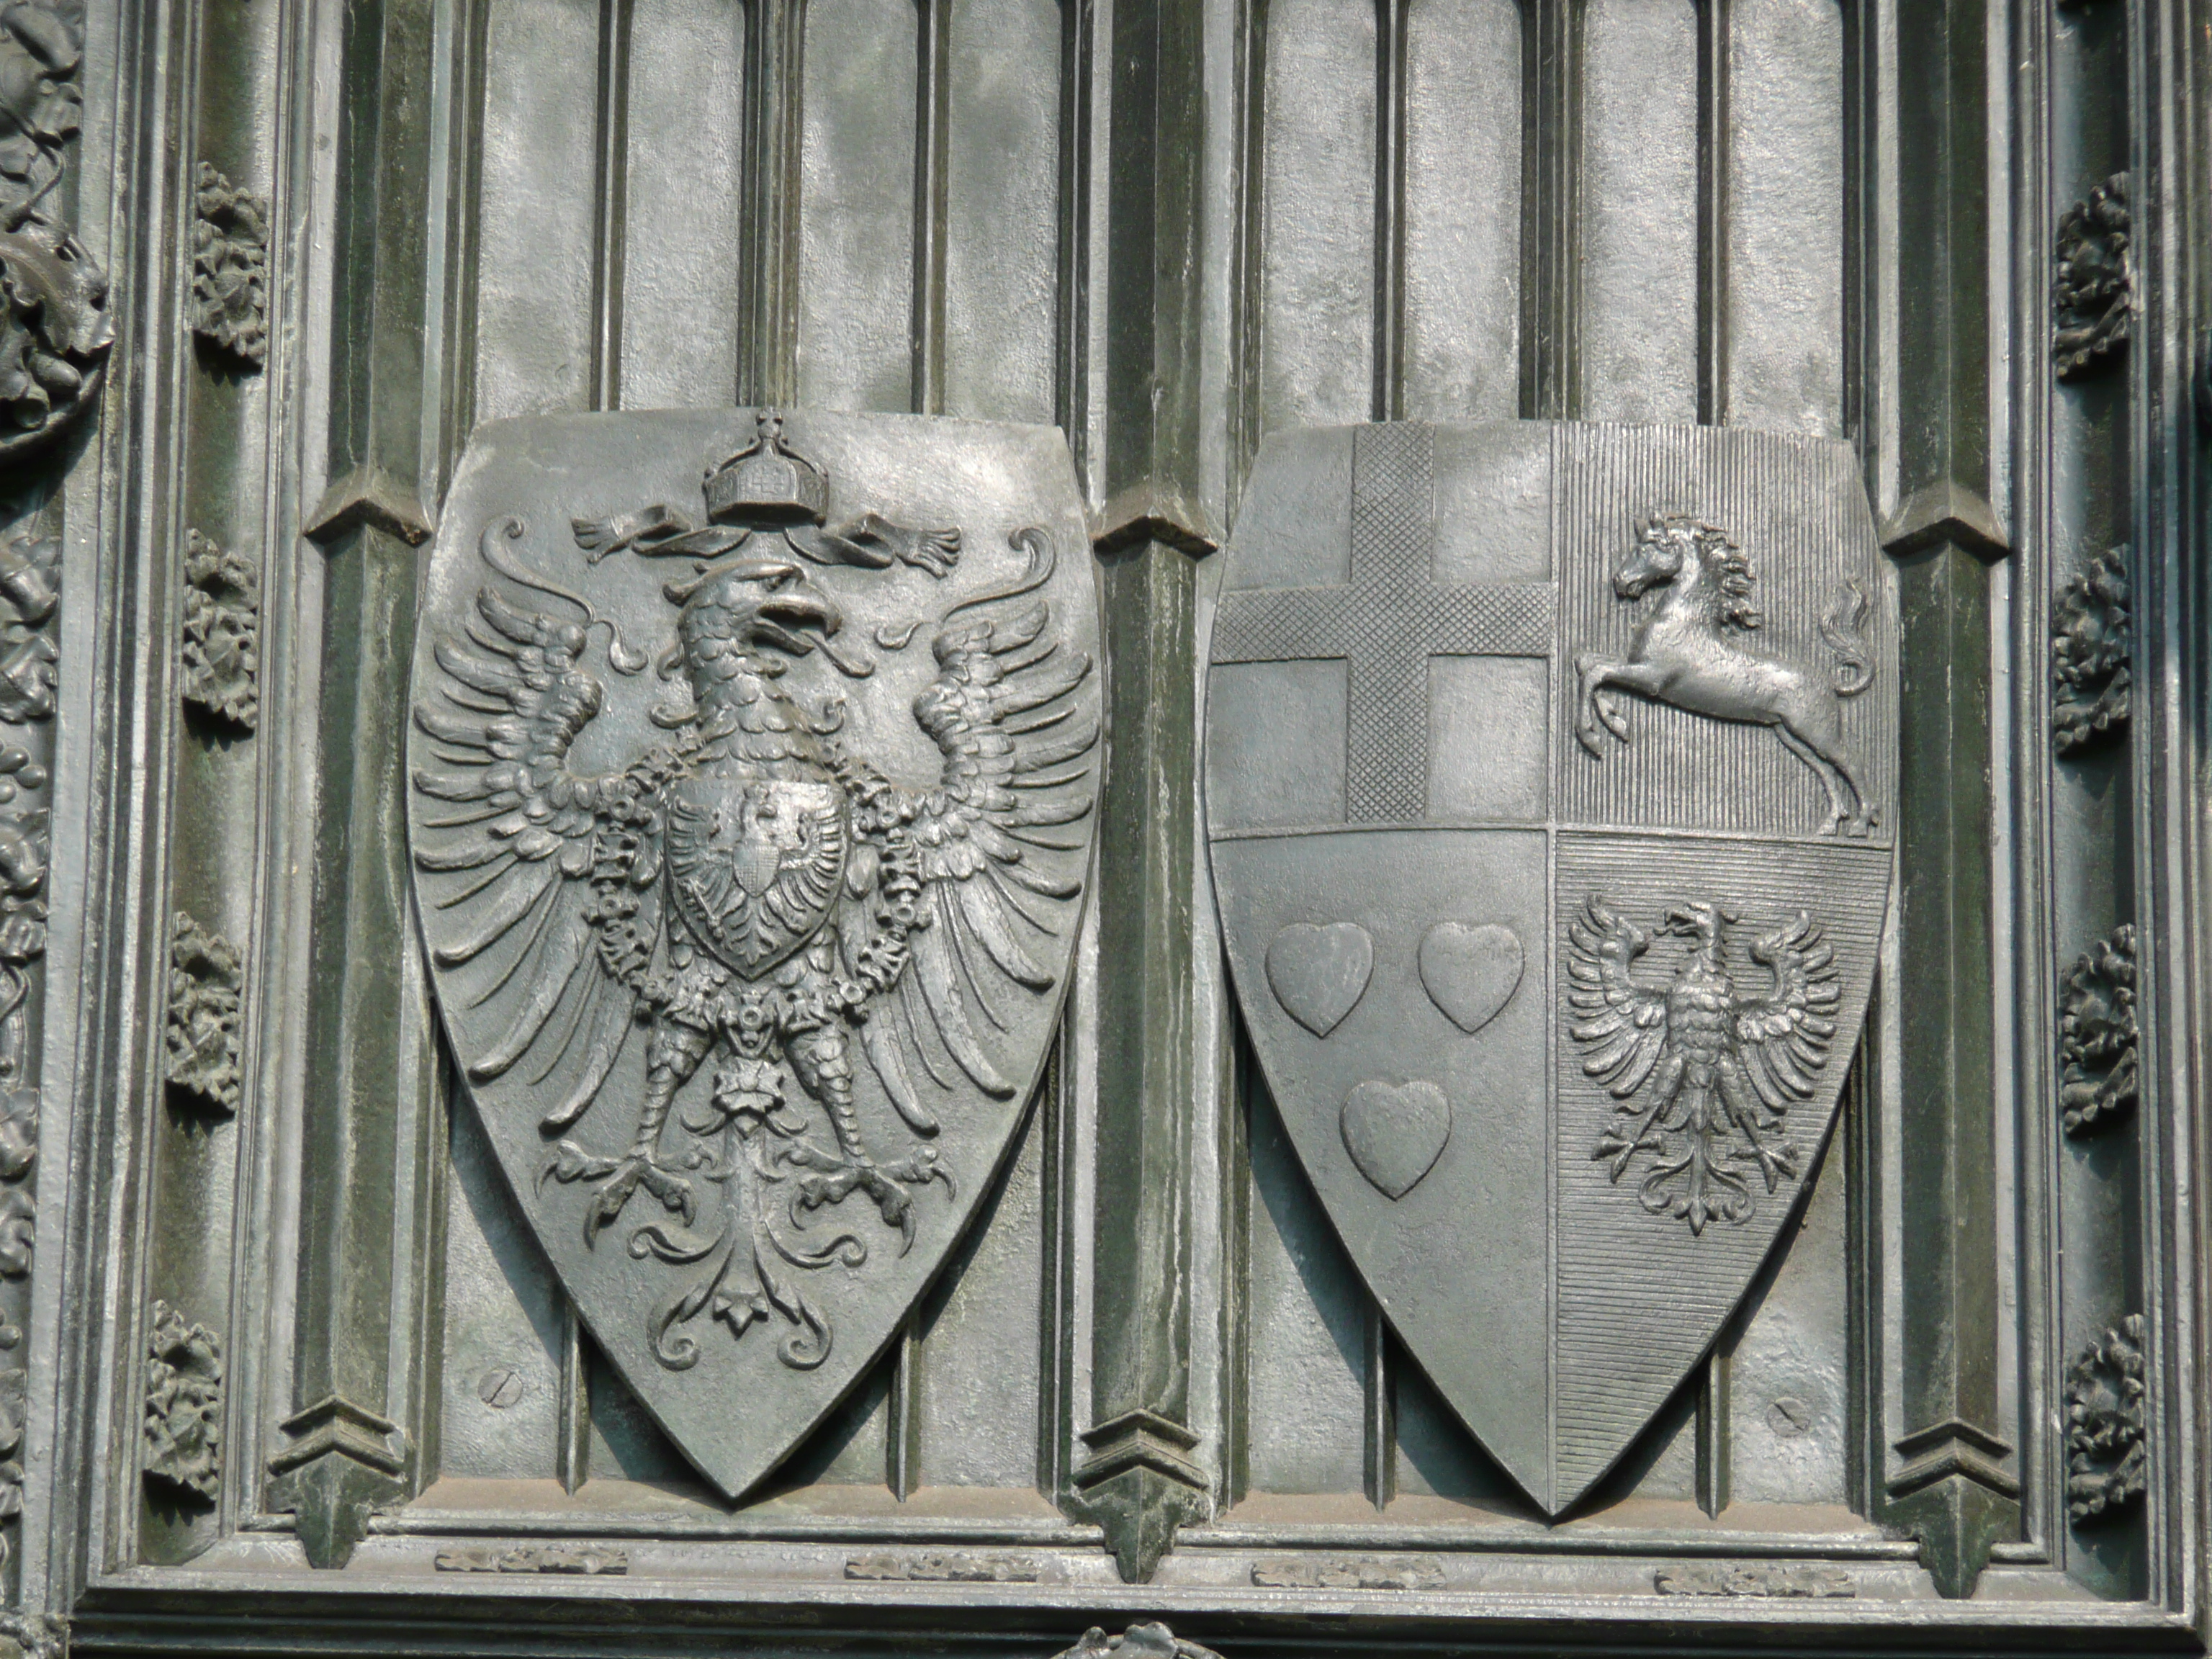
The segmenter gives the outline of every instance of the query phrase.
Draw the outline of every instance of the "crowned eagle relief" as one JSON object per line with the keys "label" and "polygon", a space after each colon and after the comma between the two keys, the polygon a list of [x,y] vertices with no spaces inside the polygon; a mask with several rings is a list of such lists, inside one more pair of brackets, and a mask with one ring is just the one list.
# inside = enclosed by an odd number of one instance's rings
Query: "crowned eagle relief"
{"label": "crowned eagle relief", "polygon": [[1891,883],[1898,733],[1897,592],[1850,445],[1746,428],[1402,421],[1271,434],[1244,488],[1208,635],[1206,790],[1210,861],[1230,971],[1267,1095],[1307,1182],[1401,1346],[1471,1434],[1547,1515],[1564,1516],[1598,1491],[1728,1326],[1812,1194],[1870,995]]}
{"label": "crowned eagle relief", "polygon": [[[909,531],[874,512],[843,531],[823,529],[823,471],[786,447],[778,417],[763,414],[755,441],[708,477],[708,523],[695,530],[666,508],[574,524],[575,549],[593,566],[619,552],[682,563],[659,587],[667,617],[660,650],[640,653],[623,623],[518,553],[532,528],[521,515],[494,517],[478,539],[479,581],[428,647],[434,669],[416,711],[416,857],[447,1013],[470,1017],[459,1047],[470,1084],[528,1093],[539,1144],[526,1191],[586,1193],[573,1236],[589,1254],[665,1265],[649,1298],[627,1312],[657,1366],[678,1372],[700,1364],[707,1330],[742,1345],[763,1325],[783,1368],[820,1368],[838,1343],[838,1302],[876,1256],[911,1252],[929,1204],[950,1209],[995,1163],[995,1145],[957,1170],[939,1148],[969,1126],[948,1120],[964,1098],[1019,1108],[1033,1057],[1000,1054],[1024,1003],[1052,1004],[1081,890],[1098,731],[1091,658],[1054,625],[1055,537],[1039,525],[1011,531],[1013,576],[875,628],[858,644],[829,577],[940,592],[972,556],[957,530]],[[861,739],[845,687],[858,692],[878,738],[896,723],[879,693],[895,662],[916,690],[902,714],[938,764],[921,776]],[[614,687],[642,677],[649,659],[671,695],[647,710],[653,739],[611,750],[598,729]]]}
{"label": "crowned eagle relief", "polygon": [[1654,939],[1599,896],[1591,896],[1569,927],[1571,1033],[1585,1054],[1583,1068],[1619,1103],[1593,1153],[1618,1183],[1641,1152],[1652,1154],[1637,1193],[1645,1210],[1685,1221],[1696,1235],[1714,1218],[1741,1225],[1754,1211],[1753,1176],[1771,1194],[1781,1179],[1801,1174],[1801,1155],[1785,1122],[1791,1106],[1812,1098],[1835,1036],[1842,990],[1835,957],[1805,911],[1749,939],[1747,953],[1772,979],[1765,994],[1740,994],[1726,959],[1724,932],[1739,925],[1739,917],[1710,902],[1691,902],[1669,908],[1659,932],[1690,942],[1683,959],[1664,988],[1639,982],[1634,971]]}

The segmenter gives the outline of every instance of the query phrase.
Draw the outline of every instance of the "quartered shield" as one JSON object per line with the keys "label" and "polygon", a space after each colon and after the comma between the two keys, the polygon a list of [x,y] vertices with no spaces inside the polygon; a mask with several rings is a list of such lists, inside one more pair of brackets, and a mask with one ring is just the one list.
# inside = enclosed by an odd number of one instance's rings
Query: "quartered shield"
{"label": "quartered shield", "polygon": [[460,466],[431,558],[413,672],[408,799],[416,904],[445,1028],[476,1112],[519,1206],[598,1346],[676,1445],[727,1496],[742,1497],[805,1438],[879,1356],[989,1193],[1037,1083],[1066,986],[1090,860],[1100,743],[1097,603],[1080,496],[1056,430],[975,422],[766,411],[544,416],[480,428]]}
{"label": "quartered shield", "polygon": [[1826,1146],[1869,994],[1890,886],[1898,696],[1895,602],[1851,448],[1839,442],[1736,429],[1406,422],[1279,434],[1256,461],[1225,563],[1209,650],[1205,785],[1212,869],[1234,981],[1268,1086],[1306,1173],[1358,1269],[1409,1352],[1484,1447],[1549,1515],[1569,1510],[1611,1468],[1716,1340],[1801,1204]]}

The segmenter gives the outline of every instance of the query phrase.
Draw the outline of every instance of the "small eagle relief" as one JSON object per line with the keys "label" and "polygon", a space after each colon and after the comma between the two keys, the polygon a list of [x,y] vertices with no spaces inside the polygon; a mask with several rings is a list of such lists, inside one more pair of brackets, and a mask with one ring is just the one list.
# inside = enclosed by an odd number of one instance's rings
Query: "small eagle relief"
{"label": "small eagle relief", "polygon": [[[821,506],[787,480],[808,470],[764,416],[760,441],[708,480],[715,534],[632,551],[688,558],[690,571],[662,589],[677,616],[659,668],[690,696],[651,714],[667,735],[611,772],[579,771],[569,757],[600,712],[607,688],[585,661],[592,630],[608,624],[586,602],[512,559],[520,520],[495,520],[480,541],[483,562],[509,581],[480,587],[463,632],[437,638],[435,690],[418,708],[416,791],[440,808],[418,820],[416,860],[465,932],[434,953],[441,968],[477,964],[473,1004],[501,999],[504,1031],[465,1066],[476,1084],[513,1075],[545,1096],[538,1185],[580,1182],[593,1191],[581,1225],[588,1246],[629,1212],[626,1252],[684,1270],[645,1314],[651,1352],[670,1370],[698,1363],[693,1321],[720,1321],[739,1339],[757,1322],[781,1329],[781,1361],[804,1371],[829,1358],[834,1326],[801,1281],[813,1269],[864,1265],[875,1224],[910,1249],[924,1194],[955,1182],[938,1158],[939,1102],[969,1087],[1005,1101],[1018,1088],[991,1051],[1012,999],[1051,991],[1056,975],[1037,960],[1074,921],[1099,734],[1087,654],[1061,648],[1042,597],[1056,555],[1046,531],[1016,532],[1024,574],[945,610],[927,639],[936,670],[910,712],[942,759],[934,779],[898,779],[848,745],[841,704],[809,708],[788,687],[789,671],[816,652],[854,679],[876,665],[839,638],[845,617],[811,568],[842,564],[857,581],[897,562],[941,580],[957,567],[957,532],[906,532],[874,517],[854,539],[790,524]],[[608,1097],[619,1056],[641,1040],[645,1067],[636,1098]],[[576,538],[596,563],[622,532],[579,522]],[[620,675],[645,667],[616,631],[606,661]],[[514,587],[558,596],[579,615],[547,615]],[[871,1072],[890,1109],[868,1113],[857,1068]],[[591,1133],[593,1110],[626,1115],[617,1137]]]}
{"label": "small eagle relief", "polygon": [[1641,1152],[1652,1155],[1638,1190],[1646,1211],[1686,1221],[1695,1236],[1715,1217],[1741,1225],[1756,1206],[1749,1177],[1755,1170],[1771,1194],[1782,1177],[1800,1174],[1798,1148],[1785,1135],[1790,1106],[1812,1098],[1837,1032],[1842,988],[1835,957],[1806,911],[1747,939],[1748,954],[1772,979],[1764,996],[1741,994],[1729,969],[1726,933],[1741,927],[1739,917],[1712,903],[1693,902],[1670,908],[1658,933],[1690,942],[1680,964],[1664,987],[1639,982],[1635,967],[1651,948],[1654,937],[1595,894],[1569,925],[1570,1032],[1584,1053],[1583,1069],[1619,1103],[1593,1153],[1619,1183]]}

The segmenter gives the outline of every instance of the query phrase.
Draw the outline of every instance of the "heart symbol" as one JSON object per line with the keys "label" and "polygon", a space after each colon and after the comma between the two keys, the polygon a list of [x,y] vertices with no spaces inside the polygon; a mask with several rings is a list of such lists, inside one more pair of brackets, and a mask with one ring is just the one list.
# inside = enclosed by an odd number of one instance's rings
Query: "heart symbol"
{"label": "heart symbol", "polygon": [[1373,941],[1364,928],[1352,922],[1322,925],[1299,923],[1282,927],[1269,945],[1265,960],[1267,976],[1277,1000],[1297,1023],[1318,1037],[1326,1037],[1358,1004],[1370,980],[1373,963]]}
{"label": "heart symbol", "polygon": [[1418,951],[1419,971],[1425,988],[1439,1010],[1464,1032],[1472,1035],[1495,1018],[1514,994],[1523,974],[1524,957],[1522,943],[1511,929],[1498,924],[1468,925],[1454,921],[1435,924],[1425,934]]}
{"label": "heart symbol", "polygon": [[1451,1113],[1447,1097],[1436,1085],[1418,1079],[1399,1087],[1373,1079],[1353,1086],[1340,1112],[1340,1133],[1353,1163],[1370,1182],[1395,1202],[1419,1183],[1437,1161],[1451,1133]]}

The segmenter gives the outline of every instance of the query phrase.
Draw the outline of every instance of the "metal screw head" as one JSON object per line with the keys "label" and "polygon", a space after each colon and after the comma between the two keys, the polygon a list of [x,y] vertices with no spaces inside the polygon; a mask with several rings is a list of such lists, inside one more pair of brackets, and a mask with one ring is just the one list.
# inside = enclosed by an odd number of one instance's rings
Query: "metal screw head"
{"label": "metal screw head", "polygon": [[525,1381],[518,1371],[507,1367],[494,1367],[483,1374],[478,1380],[477,1391],[480,1400],[495,1409],[505,1409],[516,1402],[525,1391]]}
{"label": "metal screw head", "polygon": [[1782,1437],[1794,1437],[1803,1434],[1808,1431],[1815,1413],[1812,1406],[1802,1398],[1786,1395],[1775,1398],[1767,1407],[1767,1420],[1772,1431]]}

